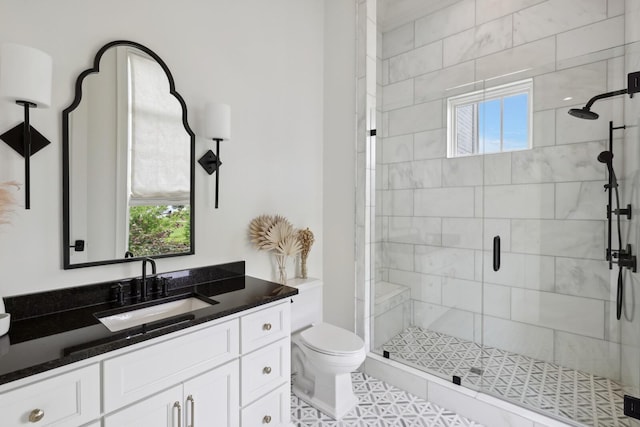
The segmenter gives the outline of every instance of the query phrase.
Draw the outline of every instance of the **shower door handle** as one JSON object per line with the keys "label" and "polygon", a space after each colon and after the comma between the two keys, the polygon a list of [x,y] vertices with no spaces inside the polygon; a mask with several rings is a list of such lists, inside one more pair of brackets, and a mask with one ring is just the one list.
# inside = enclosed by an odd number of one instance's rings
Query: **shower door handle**
{"label": "shower door handle", "polygon": [[493,240],[493,270],[497,272],[500,268],[500,236],[495,236]]}

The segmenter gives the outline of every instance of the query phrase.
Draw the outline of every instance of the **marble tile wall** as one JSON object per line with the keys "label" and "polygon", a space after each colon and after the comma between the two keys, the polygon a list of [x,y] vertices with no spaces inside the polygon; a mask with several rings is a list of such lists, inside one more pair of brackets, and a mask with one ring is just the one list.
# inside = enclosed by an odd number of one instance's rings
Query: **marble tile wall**
{"label": "marble tile wall", "polygon": [[[609,120],[624,120],[624,98],[599,101],[595,108],[602,117],[596,121],[579,120],[566,114],[568,108],[581,107],[592,96],[624,87],[625,41],[635,34],[625,23],[625,1],[616,0],[459,0],[386,30],[378,36],[378,156],[375,161],[375,233],[376,263],[371,278],[405,286],[410,290],[412,323],[440,332],[616,379],[621,377],[621,352],[640,353],[631,343],[621,350],[620,324],[615,319],[615,290],[604,258],[605,244],[606,169],[595,157],[606,148]],[[533,78],[533,148],[525,151],[451,159],[446,154],[446,97],[523,79]],[[502,263],[500,271],[493,272],[490,249],[494,235],[501,235]],[[615,166],[624,175],[629,167],[620,155]],[[615,142],[617,148],[624,148],[623,134]]]}

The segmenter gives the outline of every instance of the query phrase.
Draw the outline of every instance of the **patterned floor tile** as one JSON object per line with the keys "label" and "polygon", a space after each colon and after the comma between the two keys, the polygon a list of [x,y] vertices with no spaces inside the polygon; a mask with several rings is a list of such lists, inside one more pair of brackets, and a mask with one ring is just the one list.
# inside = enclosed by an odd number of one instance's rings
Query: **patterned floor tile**
{"label": "patterned floor tile", "polygon": [[353,390],[359,400],[359,404],[338,421],[313,408],[292,393],[291,402],[292,424],[298,427],[483,427],[483,426],[406,392],[360,372],[352,373]]}
{"label": "patterned floor tile", "polygon": [[[410,327],[383,345],[381,349],[389,352],[391,358],[421,369],[450,377],[456,375],[462,378],[462,384],[478,387],[531,408],[541,410],[594,427],[629,427],[629,421],[622,413],[623,388],[620,384],[612,380],[495,348],[483,347],[477,344],[414,326]],[[471,367],[482,368],[482,376],[470,371]],[[463,424],[444,424],[449,425],[467,425]]]}

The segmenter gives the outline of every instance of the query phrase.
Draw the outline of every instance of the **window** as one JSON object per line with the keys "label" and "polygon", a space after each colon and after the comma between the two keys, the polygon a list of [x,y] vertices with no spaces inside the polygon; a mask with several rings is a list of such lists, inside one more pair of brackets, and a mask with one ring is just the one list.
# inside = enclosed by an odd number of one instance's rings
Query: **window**
{"label": "window", "polygon": [[448,158],[472,155],[496,153],[527,149],[531,148],[532,98],[532,79],[522,81],[449,98],[447,102],[448,136]]}

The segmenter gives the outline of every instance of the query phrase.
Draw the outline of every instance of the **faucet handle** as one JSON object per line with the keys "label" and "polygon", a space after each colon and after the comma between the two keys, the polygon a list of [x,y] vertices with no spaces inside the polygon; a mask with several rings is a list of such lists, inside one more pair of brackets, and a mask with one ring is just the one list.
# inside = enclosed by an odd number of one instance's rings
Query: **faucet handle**
{"label": "faucet handle", "polygon": [[120,306],[124,305],[124,292],[122,283],[119,282],[118,284],[113,286],[112,289],[113,293],[115,294],[116,304]]}
{"label": "faucet handle", "polygon": [[133,278],[130,282],[130,296],[133,298],[138,298],[140,294],[139,291],[139,286],[140,282],[137,278]]}
{"label": "faucet handle", "polygon": [[168,295],[168,291],[169,277],[161,277],[160,279],[159,277],[161,288],[161,293],[162,297],[167,297]]}

